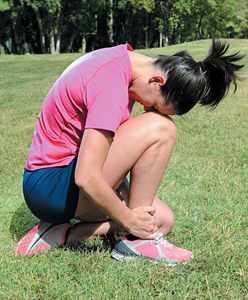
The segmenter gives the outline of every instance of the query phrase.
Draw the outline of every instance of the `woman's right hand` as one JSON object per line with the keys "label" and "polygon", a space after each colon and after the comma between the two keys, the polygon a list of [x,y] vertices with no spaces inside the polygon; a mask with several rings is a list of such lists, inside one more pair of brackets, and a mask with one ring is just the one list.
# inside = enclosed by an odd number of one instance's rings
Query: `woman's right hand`
{"label": "woman's right hand", "polygon": [[156,212],[154,207],[150,206],[142,206],[136,208],[132,210],[133,214],[133,217],[130,224],[126,228],[130,234],[142,239],[155,239],[158,233],[158,228],[156,225]]}

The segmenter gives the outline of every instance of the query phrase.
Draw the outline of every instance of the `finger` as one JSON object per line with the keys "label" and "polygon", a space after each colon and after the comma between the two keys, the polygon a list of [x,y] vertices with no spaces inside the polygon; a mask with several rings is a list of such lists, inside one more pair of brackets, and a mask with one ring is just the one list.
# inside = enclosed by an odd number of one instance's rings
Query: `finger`
{"label": "finger", "polygon": [[150,214],[152,214],[152,215],[156,213],[156,211],[154,207],[152,206],[144,206],[144,211]]}
{"label": "finger", "polygon": [[158,227],[156,226],[154,226],[153,233],[156,232],[158,232]]}
{"label": "finger", "polygon": [[158,233],[158,229],[157,231],[151,234],[150,234],[143,239],[155,239],[157,236],[159,232]]}

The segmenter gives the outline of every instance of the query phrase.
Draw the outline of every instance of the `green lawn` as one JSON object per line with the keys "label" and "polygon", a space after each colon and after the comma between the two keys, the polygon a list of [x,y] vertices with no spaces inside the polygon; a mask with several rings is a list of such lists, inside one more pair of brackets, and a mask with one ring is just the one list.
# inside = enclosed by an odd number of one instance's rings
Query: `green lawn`
{"label": "green lawn", "polygon": [[[0,299],[143,299],[248,299],[247,280],[248,265],[247,261],[248,245],[247,223],[248,201],[248,173],[247,169],[248,153],[248,87],[247,80],[240,82],[237,93],[229,95],[214,112],[199,106],[183,117],[174,117],[178,132],[178,139],[168,168],[158,192],[159,196],[173,209],[176,219],[175,226],[167,238],[170,242],[193,251],[195,256],[194,260],[188,264],[174,267],[150,263],[144,260],[127,263],[117,262],[110,258],[110,247],[101,241],[97,240],[83,243],[72,249],[57,249],[50,252],[38,254],[30,259],[14,256],[12,250],[17,241],[37,222],[25,205],[22,193],[22,175],[38,114],[45,96],[56,79],[70,62],[77,58],[79,54],[52,55],[0,56],[0,189],[0,242],[1,246],[0,259]],[[197,60],[204,59],[211,41],[200,41],[159,49],[141,50],[148,55],[170,54],[187,48]],[[244,53],[248,53],[248,40],[230,40],[232,52],[240,50]],[[245,79],[248,75],[248,56],[243,61],[246,65],[242,73]],[[135,106],[135,114],[141,110]]]}

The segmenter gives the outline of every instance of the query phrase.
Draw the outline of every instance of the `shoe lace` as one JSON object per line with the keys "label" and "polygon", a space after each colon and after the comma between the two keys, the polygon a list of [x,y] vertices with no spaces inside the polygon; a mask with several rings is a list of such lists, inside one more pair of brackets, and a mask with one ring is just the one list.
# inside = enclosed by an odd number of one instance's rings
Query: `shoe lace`
{"label": "shoe lace", "polygon": [[159,232],[157,236],[154,240],[154,242],[156,245],[161,244],[165,245],[163,246],[165,247],[169,247],[167,248],[171,249],[173,245],[167,242],[163,237],[163,233],[161,232]]}

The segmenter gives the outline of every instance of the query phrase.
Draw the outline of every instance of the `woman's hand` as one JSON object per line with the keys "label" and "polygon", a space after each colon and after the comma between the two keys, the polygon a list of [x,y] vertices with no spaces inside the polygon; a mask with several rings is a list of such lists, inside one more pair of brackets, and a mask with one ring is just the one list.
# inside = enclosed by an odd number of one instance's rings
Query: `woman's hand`
{"label": "woman's hand", "polygon": [[133,214],[133,218],[130,223],[126,228],[129,233],[137,237],[144,239],[153,239],[157,236],[158,232],[158,228],[156,225],[155,208],[151,206],[141,206],[143,207],[138,207],[132,210]]}

